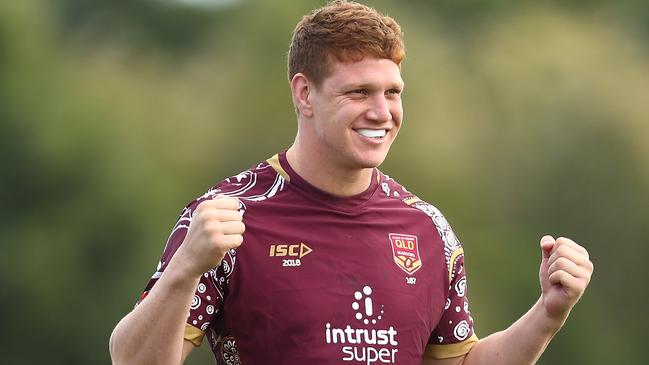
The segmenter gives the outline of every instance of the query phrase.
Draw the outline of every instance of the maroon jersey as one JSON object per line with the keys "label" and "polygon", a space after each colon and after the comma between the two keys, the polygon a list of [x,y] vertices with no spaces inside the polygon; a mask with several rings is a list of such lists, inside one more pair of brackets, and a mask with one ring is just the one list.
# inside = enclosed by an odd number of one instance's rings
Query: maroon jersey
{"label": "maroon jersey", "polygon": [[168,240],[162,259],[144,294],[153,286],[184,239],[195,208],[201,202],[219,195],[237,197],[240,201],[246,228],[243,245],[228,252],[220,265],[204,274],[196,290],[187,321],[185,337],[198,346],[206,334],[218,364],[325,364],[340,363],[361,364],[419,364],[423,356],[444,358],[464,355],[477,340],[467,304],[463,252],[459,242],[443,215],[433,206],[419,199],[389,177],[374,169],[371,185],[364,193],[350,197],[336,197],[313,187],[293,171],[282,153],[245,172],[221,182],[186,207]]}

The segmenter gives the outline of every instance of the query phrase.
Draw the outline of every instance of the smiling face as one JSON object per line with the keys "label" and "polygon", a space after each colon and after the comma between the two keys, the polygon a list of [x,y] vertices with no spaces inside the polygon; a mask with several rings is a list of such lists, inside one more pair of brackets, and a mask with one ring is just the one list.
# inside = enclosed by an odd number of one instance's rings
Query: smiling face
{"label": "smiling face", "polygon": [[330,61],[330,72],[318,87],[311,85],[308,96],[309,108],[301,112],[303,120],[301,126],[309,136],[308,141],[311,157],[317,159],[311,163],[321,163],[339,170],[351,171],[376,167],[383,162],[401,126],[403,113],[401,101],[401,94],[403,83],[398,65],[391,60],[367,57],[358,62],[346,62]]}

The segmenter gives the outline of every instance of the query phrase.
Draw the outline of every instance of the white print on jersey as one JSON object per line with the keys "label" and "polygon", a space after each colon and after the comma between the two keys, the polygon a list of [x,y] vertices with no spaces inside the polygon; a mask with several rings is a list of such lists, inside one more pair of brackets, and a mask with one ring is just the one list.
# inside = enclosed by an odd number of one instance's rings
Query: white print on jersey
{"label": "white print on jersey", "polygon": [[356,311],[355,318],[367,325],[371,322],[372,324],[376,324],[377,320],[381,320],[382,318],[381,314],[385,313],[382,308],[379,314],[374,312],[373,303],[371,297],[372,290],[369,286],[365,286],[362,290],[362,292],[360,291],[355,292],[354,297],[356,301],[352,303],[352,308]]}
{"label": "white print on jersey", "polygon": [[[252,201],[261,201],[273,197],[285,188],[285,180],[279,173],[275,174],[272,184],[261,193],[253,193],[258,183],[258,172],[249,170],[228,178],[221,184],[210,189],[189,205],[183,209],[176,225],[167,240],[167,245],[172,242],[174,237],[180,235],[186,235],[195,213],[195,207],[203,201],[214,199],[220,196],[237,198],[239,202],[239,211],[244,215],[246,208],[246,203]],[[236,266],[236,249],[230,249],[226,254],[220,265],[204,273],[204,277],[198,285],[190,307],[190,314],[198,312],[205,313],[196,316],[189,323],[203,331],[207,330],[211,319],[222,309],[218,304],[223,302],[224,290],[229,284],[230,277]],[[152,280],[158,280],[169,263],[162,260],[158,264],[156,271],[152,276]],[[206,294],[208,286],[216,290],[215,298]],[[270,165],[263,163],[257,166],[257,170],[272,169]],[[286,266],[300,266],[300,261],[292,261],[286,262]],[[165,252],[169,249],[165,245]]]}
{"label": "white print on jersey", "polygon": [[397,331],[392,325],[387,328],[373,328],[383,317],[384,312],[382,304],[378,312],[378,307],[374,302],[371,296],[373,292],[371,286],[364,286],[361,290],[354,292],[354,300],[351,306],[355,314],[355,318],[361,322],[363,328],[356,328],[349,324],[343,327],[334,327],[328,322],[325,326],[325,340],[327,344],[345,344],[341,349],[343,356],[340,360],[348,362],[361,362],[367,365],[372,364],[395,364],[398,350]]}
{"label": "white print on jersey", "polygon": [[390,189],[389,185],[385,182],[384,181],[381,185],[383,191],[389,198],[390,194]]}
{"label": "white print on jersey", "polygon": [[445,257],[447,266],[450,270],[452,263],[450,262],[452,254],[461,247],[460,242],[454,233],[450,225],[442,213],[437,208],[430,204],[423,201],[418,201],[412,205],[426,214],[430,217],[438,231],[439,234],[444,244]]}

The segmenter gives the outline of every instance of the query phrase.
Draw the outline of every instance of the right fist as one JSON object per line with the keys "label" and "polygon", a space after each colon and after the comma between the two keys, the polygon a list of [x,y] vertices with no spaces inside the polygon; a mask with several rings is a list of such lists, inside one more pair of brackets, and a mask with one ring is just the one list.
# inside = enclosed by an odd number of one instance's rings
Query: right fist
{"label": "right fist", "polygon": [[179,264],[183,267],[185,272],[196,278],[220,264],[227,251],[242,245],[245,226],[242,220],[242,213],[238,211],[240,203],[236,198],[217,197],[214,199],[201,202],[193,213],[191,222],[186,236],[174,258],[180,260]]}

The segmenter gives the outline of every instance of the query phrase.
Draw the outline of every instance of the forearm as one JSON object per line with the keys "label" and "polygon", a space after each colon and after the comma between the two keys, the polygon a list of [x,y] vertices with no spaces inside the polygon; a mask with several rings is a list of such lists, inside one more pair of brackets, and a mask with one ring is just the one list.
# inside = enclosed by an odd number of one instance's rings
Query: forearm
{"label": "forearm", "polygon": [[188,277],[175,268],[172,262],[148,296],[130,313],[121,320],[111,335],[110,344],[110,351],[113,364],[180,364],[182,358],[183,338],[185,323],[194,293],[200,277]]}
{"label": "forearm", "polygon": [[493,334],[477,342],[464,359],[463,365],[499,364],[504,365],[519,365],[534,364],[542,354],[552,338],[561,327],[567,318],[567,314],[560,318],[549,318],[539,299],[529,311],[507,329]]}

